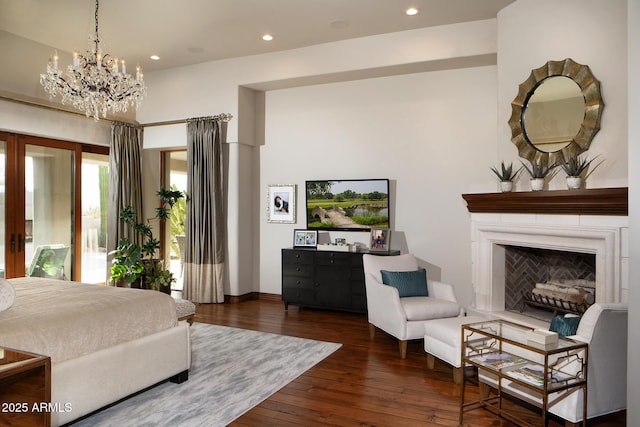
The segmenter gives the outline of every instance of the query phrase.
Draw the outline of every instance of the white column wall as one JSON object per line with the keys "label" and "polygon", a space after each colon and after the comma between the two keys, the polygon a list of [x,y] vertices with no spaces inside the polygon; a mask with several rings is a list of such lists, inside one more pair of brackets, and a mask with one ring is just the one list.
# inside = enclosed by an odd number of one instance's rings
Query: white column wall
{"label": "white column wall", "polygon": [[[629,321],[630,326],[640,324],[640,262],[640,205],[640,121],[636,118],[640,117],[640,81],[638,77],[640,73],[640,51],[638,47],[640,39],[640,3],[636,0],[628,0],[628,32],[629,36],[628,51],[628,79],[629,83],[628,100],[629,138],[628,142],[629,152],[629,254],[630,258],[629,267],[629,289],[628,296],[630,308]],[[640,402],[640,367],[637,362],[637,356],[640,352],[640,329],[633,327],[629,327],[627,368],[628,372],[627,391],[627,426],[640,425],[640,407],[633,403]]]}
{"label": "white column wall", "polygon": [[[627,55],[626,0],[564,0],[560,2],[552,0],[523,1],[519,0],[499,12],[498,17],[498,154],[500,158],[519,163],[517,148],[511,141],[511,133],[507,123],[511,113],[511,103],[517,94],[518,85],[527,79],[532,69],[538,68],[550,60],[559,60],[570,58],[579,63],[588,65],[596,78],[600,81],[605,106],[603,112],[600,132],[595,136],[588,153],[589,157],[597,156],[604,161],[586,181],[587,188],[619,187],[627,186]],[[566,189],[565,174],[561,172],[549,183],[549,189]],[[520,179],[515,187],[519,190],[530,190],[528,179]]]}

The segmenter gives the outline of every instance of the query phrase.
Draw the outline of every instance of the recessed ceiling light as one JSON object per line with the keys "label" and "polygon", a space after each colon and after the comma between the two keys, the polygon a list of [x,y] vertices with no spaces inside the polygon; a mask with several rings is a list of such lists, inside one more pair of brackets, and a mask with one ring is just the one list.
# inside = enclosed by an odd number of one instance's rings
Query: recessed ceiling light
{"label": "recessed ceiling light", "polygon": [[155,61],[159,60],[160,58],[159,56],[154,54],[155,55],[151,55],[150,58],[151,59]]}
{"label": "recessed ceiling light", "polygon": [[334,29],[343,29],[348,27],[349,26],[349,22],[344,20],[336,20],[329,23],[330,27]]}
{"label": "recessed ceiling light", "polygon": [[412,16],[418,14],[418,10],[417,9],[412,7],[412,8],[407,9],[405,12],[407,15]]}
{"label": "recessed ceiling light", "polygon": [[264,34],[262,37],[263,40],[266,41],[271,41],[273,40],[273,36],[269,34]]}

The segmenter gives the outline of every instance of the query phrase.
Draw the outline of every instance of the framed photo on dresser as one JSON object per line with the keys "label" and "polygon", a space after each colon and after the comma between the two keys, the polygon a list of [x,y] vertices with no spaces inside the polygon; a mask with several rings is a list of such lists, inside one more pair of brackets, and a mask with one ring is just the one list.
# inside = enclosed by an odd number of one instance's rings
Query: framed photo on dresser
{"label": "framed photo on dresser", "polygon": [[294,230],[293,246],[297,248],[303,247],[310,248],[316,248],[317,244],[318,230]]}
{"label": "framed photo on dresser", "polygon": [[374,228],[371,230],[369,250],[371,252],[388,252],[390,248],[391,231],[387,229],[382,229]]}

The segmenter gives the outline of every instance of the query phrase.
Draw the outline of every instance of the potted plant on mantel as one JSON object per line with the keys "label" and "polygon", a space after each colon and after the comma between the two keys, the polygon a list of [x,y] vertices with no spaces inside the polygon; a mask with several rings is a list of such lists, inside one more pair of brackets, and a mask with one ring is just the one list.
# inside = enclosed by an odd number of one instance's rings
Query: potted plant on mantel
{"label": "potted plant on mantel", "polygon": [[584,177],[580,176],[589,168],[589,166],[598,156],[595,157],[589,160],[586,158],[582,158],[578,155],[574,155],[565,160],[563,160],[560,165],[567,175],[566,180],[568,189],[577,189],[581,188],[583,182],[601,163],[596,164]]}
{"label": "potted plant on mantel", "polygon": [[555,175],[557,163],[546,166],[543,165],[542,161],[538,160],[539,161],[531,161],[529,166],[523,162],[521,162],[523,166],[530,176],[531,190],[534,191],[539,191],[543,189],[545,180],[546,177]]}
{"label": "potted plant on mantel", "polygon": [[522,169],[522,167],[515,171],[513,169],[513,165],[511,162],[507,167],[503,160],[499,169],[495,167],[491,167],[491,169],[500,180],[500,186],[502,192],[508,192],[512,191],[513,186],[513,182]]}
{"label": "potted plant on mantel", "polygon": [[145,222],[137,223],[135,213],[130,205],[125,206],[120,213],[120,219],[130,226],[137,234],[142,235],[144,240],[142,245],[130,242],[128,238],[121,239],[116,249],[112,252],[114,256],[111,269],[111,281],[117,285],[119,278],[133,287],[138,281],[141,288],[158,290],[171,294],[171,285],[175,280],[171,271],[166,267],[164,260],[156,258],[156,253],[160,248],[160,241],[154,237],[150,221],[154,219],[164,221],[168,219],[170,210],[177,201],[184,197],[181,191],[173,190],[167,190],[161,187],[157,194],[162,204],[156,210],[155,218],[148,218]]}

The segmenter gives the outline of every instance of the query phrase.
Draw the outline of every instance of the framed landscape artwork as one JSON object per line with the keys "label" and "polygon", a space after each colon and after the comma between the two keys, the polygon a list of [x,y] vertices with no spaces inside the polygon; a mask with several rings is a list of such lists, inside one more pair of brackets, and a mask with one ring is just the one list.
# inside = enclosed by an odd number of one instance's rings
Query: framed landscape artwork
{"label": "framed landscape artwork", "polygon": [[296,184],[290,185],[268,185],[267,200],[268,213],[267,222],[274,223],[296,223]]}

